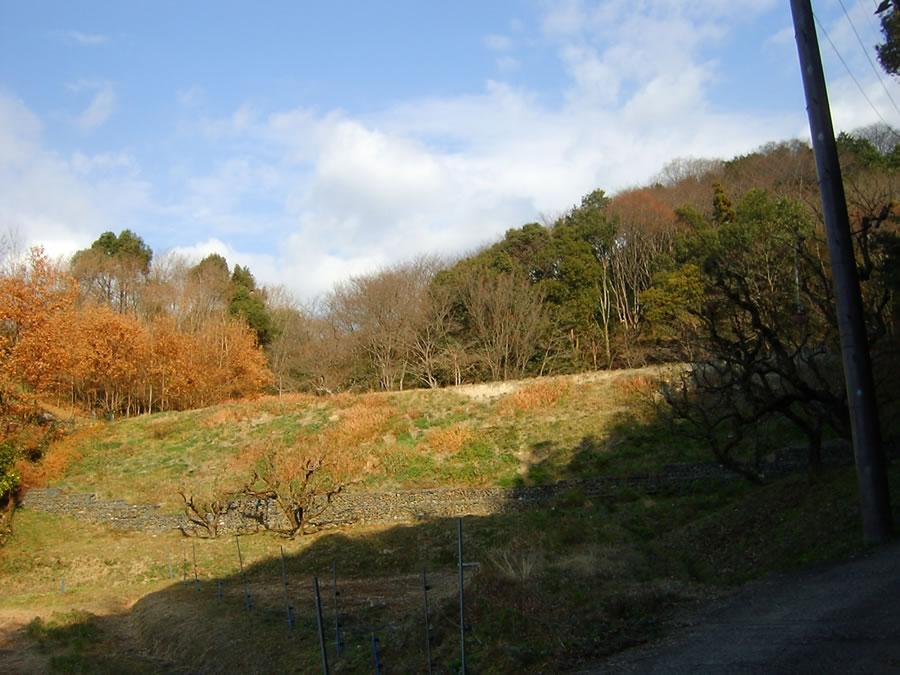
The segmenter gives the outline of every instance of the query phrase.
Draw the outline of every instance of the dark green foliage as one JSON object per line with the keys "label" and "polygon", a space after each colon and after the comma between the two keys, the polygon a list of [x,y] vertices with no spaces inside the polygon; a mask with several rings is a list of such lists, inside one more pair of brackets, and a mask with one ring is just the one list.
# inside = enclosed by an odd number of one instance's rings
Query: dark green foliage
{"label": "dark green foliage", "polygon": [[276,336],[276,332],[271,315],[266,305],[265,289],[258,289],[254,278],[248,267],[236,265],[230,275],[227,261],[223,256],[214,253],[208,255],[190,270],[190,276],[194,281],[207,287],[213,295],[218,295],[223,303],[227,300],[229,315],[243,318],[256,334],[257,342],[262,346],[268,345]]}
{"label": "dark green foliage", "polygon": [[724,188],[717,180],[713,184],[714,191],[713,204],[713,216],[714,222],[718,225],[724,225],[733,221],[736,217],[736,213],[732,206],[731,201],[725,193]]}
{"label": "dark green foliage", "polygon": [[142,238],[130,230],[125,228],[117,237],[113,232],[106,231],[90,246],[91,250],[101,252],[109,257],[123,259],[128,258],[138,261],[142,272],[146,274],[149,270],[150,263],[152,258],[152,251]]}
{"label": "dark green foliage", "polygon": [[900,136],[894,129],[885,125],[873,125],[851,133],[841,132],[836,139],[838,151],[841,158],[842,171],[849,176],[855,176],[863,169],[876,171],[895,170],[900,168],[900,147],[898,143]]}
{"label": "dark green foliage", "polygon": [[[801,204],[789,199],[775,199],[763,191],[751,190],[734,209],[720,185],[714,195],[714,222],[698,221],[682,249],[683,272],[700,270],[703,289],[701,304],[685,307],[686,316],[673,312],[664,301],[673,295],[671,274],[662,278],[650,297],[656,314],[682,322],[686,352],[695,365],[676,382],[664,388],[666,399],[682,428],[711,447],[719,461],[750,476],[761,452],[767,452],[752,432],[773,416],[783,417],[807,436],[811,470],[817,470],[822,437],[831,429],[842,435],[849,435],[849,419],[840,368],[840,348],[828,268],[821,263],[826,241]],[[892,267],[890,249],[874,234],[878,224],[887,219],[887,206],[879,215],[865,216],[857,233],[871,345],[885,338],[892,290],[878,277]],[[896,237],[884,231],[885,242]]]}
{"label": "dark green foliage", "polygon": [[231,278],[232,283],[240,287],[243,287],[252,292],[256,290],[256,284],[255,279],[247,266],[235,265]]}
{"label": "dark green foliage", "polygon": [[77,251],[73,256],[71,262],[72,273],[79,283],[83,295],[101,303],[108,304],[120,312],[133,310],[137,307],[140,288],[147,278],[153,253],[149,246],[137,235],[126,228],[118,236],[111,232],[104,232],[89,248]]}
{"label": "dark green foliage", "polygon": [[881,28],[884,42],[876,47],[879,62],[887,73],[894,75],[900,75],[900,4],[894,0],[884,0],[877,8],[876,13],[880,15]]}
{"label": "dark green foliage", "polygon": [[227,280],[229,275],[227,260],[221,255],[213,253],[208,255],[191,269],[191,276],[196,280],[206,282],[221,282]]}
{"label": "dark green foliage", "polygon": [[4,497],[18,486],[21,478],[19,473],[15,466],[15,463],[19,456],[19,454],[13,444],[7,441],[0,444],[0,498]]}
{"label": "dark green foliage", "polygon": [[255,292],[243,285],[238,285],[233,294],[229,306],[229,313],[233,316],[240,316],[244,318],[249,326],[255,331],[260,345],[267,345],[273,337],[273,329],[271,317],[260,294]]}

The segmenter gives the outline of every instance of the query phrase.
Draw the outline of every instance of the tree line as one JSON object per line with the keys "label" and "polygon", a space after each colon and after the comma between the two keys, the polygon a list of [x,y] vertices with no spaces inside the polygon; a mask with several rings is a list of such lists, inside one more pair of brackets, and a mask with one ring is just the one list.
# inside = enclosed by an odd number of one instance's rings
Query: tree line
{"label": "tree line", "polygon": [[[760,318],[778,334],[807,325],[806,341],[821,341],[833,355],[833,327],[826,327],[833,302],[813,154],[804,142],[773,143],[732,161],[680,160],[668,164],[651,185],[610,195],[596,189],[560,216],[509,230],[497,243],[455,261],[424,258],[348,279],[307,309],[282,310],[278,333],[269,348],[271,370],[284,388],[343,390],[394,390],[690,360],[704,355],[713,336],[738,335],[744,325],[724,329],[711,323],[710,302],[724,318],[737,316],[748,301],[737,292],[777,304],[778,312]],[[867,298],[873,345],[896,339],[893,321],[896,316],[897,169],[900,164],[896,133],[882,127],[871,127],[839,138],[860,269]],[[744,268],[723,272],[740,261]],[[737,290],[723,286],[728,278]]]}
{"label": "tree line", "polygon": [[[63,264],[53,264],[38,252],[5,268],[0,276],[0,358],[4,375],[33,391],[104,413],[127,414],[201,406],[257,392],[397,390],[709,358],[732,354],[737,361],[783,353],[797,359],[814,352],[833,357],[836,349],[830,282],[813,155],[805,142],[773,143],[729,161],[693,159],[671,161],[649,185],[611,195],[597,188],[563,214],[511,229],[498,242],[458,259],[421,258],[348,279],[304,307],[282,288],[258,286],[251,271],[214,254],[196,262],[171,254],[156,257],[140,236],[130,231],[107,232]],[[897,286],[897,171],[900,155],[894,130],[876,125],[838,138],[874,349],[887,354],[896,346]]]}
{"label": "tree line", "polygon": [[[37,255],[2,272],[3,367],[30,387],[105,412],[132,413],[203,405],[254,391],[340,391],[397,390],[688,360],[701,353],[710,335],[704,311],[712,297],[732,314],[738,299],[723,293],[712,267],[714,239],[716,260],[736,263],[752,245],[760,248],[741,273],[747,280],[777,257],[780,266],[766,273],[768,298],[782,298],[781,308],[823,308],[831,302],[814,158],[805,142],[773,143],[730,161],[691,159],[669,162],[650,185],[610,195],[597,188],[563,214],[511,229],[496,243],[459,259],[421,258],[348,279],[304,307],[282,287],[259,287],[251,271],[214,253],[197,262],[170,254],[156,257],[140,236],[130,231],[108,232],[60,266]],[[900,158],[895,131],[875,125],[839,138],[864,285],[882,304],[871,307],[876,342],[894,330],[896,280],[889,263],[896,261],[896,173]]]}
{"label": "tree line", "polygon": [[[39,248],[31,250],[26,258],[8,267],[0,277],[0,369],[5,380],[4,400],[30,395],[108,416],[199,407],[261,391],[272,379],[256,332],[242,313],[243,286],[235,281],[231,308],[210,295],[210,286],[222,281],[221,275],[210,282],[207,261],[185,270],[178,296],[174,284],[166,285],[165,302],[150,271],[151,253],[139,237],[126,230],[119,235],[103,234],[91,248],[76,253],[69,270],[51,263]],[[236,268],[235,278],[245,271]]]}

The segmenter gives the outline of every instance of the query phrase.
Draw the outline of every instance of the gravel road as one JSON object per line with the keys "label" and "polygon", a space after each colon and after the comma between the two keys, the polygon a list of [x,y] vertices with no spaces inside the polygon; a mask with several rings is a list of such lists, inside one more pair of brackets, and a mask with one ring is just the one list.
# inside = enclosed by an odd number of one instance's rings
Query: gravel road
{"label": "gravel road", "polygon": [[900,542],[893,542],[847,562],[768,577],[753,582],[707,606],[677,617],[670,632],[657,642],[618,655],[579,672],[584,673],[862,673],[900,673]]}

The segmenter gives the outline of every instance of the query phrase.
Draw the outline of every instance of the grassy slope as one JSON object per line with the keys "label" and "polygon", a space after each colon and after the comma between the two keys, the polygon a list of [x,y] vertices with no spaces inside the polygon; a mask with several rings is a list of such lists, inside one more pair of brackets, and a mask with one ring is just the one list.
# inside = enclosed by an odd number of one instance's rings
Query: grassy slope
{"label": "grassy slope", "polygon": [[607,471],[631,472],[663,460],[706,459],[702,454],[686,452],[682,443],[671,442],[619,445],[613,431],[629,421],[654,370],[603,373],[592,378],[548,378],[499,387],[499,396],[487,385],[446,390],[322,398],[298,395],[263,398],[255,402],[227,404],[195,411],[157,415],[98,425],[77,447],[78,459],[52,484],[73,491],[87,491],[137,502],[162,504],[168,511],[180,508],[177,490],[198,491],[222,472],[236,473],[242,451],[254,444],[280,443],[300,448],[313,437],[326,438],[336,446],[353,445],[370,456],[368,473],[359,489],[392,489],[463,485],[511,485]]}
{"label": "grassy slope", "polygon": [[[378,633],[381,660],[392,673],[425,670],[420,570],[427,565],[432,587],[433,652],[438,672],[452,672],[458,660],[458,611],[455,595],[456,526],[452,520],[331,531],[293,541],[263,534],[240,539],[254,611],[246,614],[234,540],[188,541],[175,534],[114,533],[48,515],[20,511],[13,538],[0,554],[0,626],[9,645],[27,645],[27,649],[0,649],[0,670],[86,669],[101,672],[153,672],[175,663],[199,670],[316,672],[319,662],[311,588],[312,575],[321,577],[327,623],[331,623],[331,565],[337,565],[346,646],[341,660],[329,653],[336,673],[371,669],[371,632]],[[573,491],[547,510],[464,519],[466,559],[481,563],[477,572],[468,572],[469,666],[472,672],[559,670],[645,640],[658,630],[670,609],[715,594],[721,587],[776,570],[842,557],[859,550],[861,540],[853,472],[832,471],[812,486],[800,475],[759,488],[741,483],[688,495],[624,495],[594,502]],[[584,383],[567,380],[532,383],[496,399],[480,399],[449,391],[336,399],[276,399],[118,423],[92,435],[60,484],[138,500],[172,503],[161,492],[176,484],[184,468],[210,467],[235,455],[242,439],[300,435],[342,425],[341,412],[379,421],[368,430],[371,453],[379,458],[367,482],[374,487],[506,482],[593,472],[625,473],[691,455],[657,430],[620,417],[646,374],[631,372]],[[285,616],[280,557],[282,545],[298,627],[289,634]],[[196,546],[200,592],[194,591],[192,558]],[[429,457],[428,470],[415,471],[417,454]],[[891,475],[895,496],[900,485],[900,472],[895,464]],[[217,580],[222,578],[224,599],[217,600]],[[189,584],[181,584],[185,556]],[[515,464],[500,459],[505,452],[516,456]]]}

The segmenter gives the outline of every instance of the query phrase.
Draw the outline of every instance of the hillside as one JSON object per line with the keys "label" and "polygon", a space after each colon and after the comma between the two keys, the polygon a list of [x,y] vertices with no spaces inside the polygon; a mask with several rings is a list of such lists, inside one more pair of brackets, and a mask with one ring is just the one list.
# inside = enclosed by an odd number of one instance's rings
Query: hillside
{"label": "hillside", "polygon": [[92,492],[137,503],[157,503],[167,510],[181,508],[178,491],[197,492],[208,488],[214,480],[243,471],[246,457],[255,447],[277,445],[301,449],[308,444],[327,442],[337,453],[353,446],[365,455],[365,470],[353,490],[382,490],[477,485],[511,486],[600,473],[629,473],[658,461],[710,461],[703,453],[687,451],[682,441],[643,447],[621,444],[622,434],[653,413],[649,400],[651,381],[660,371],[649,369],[620,371],[431,390],[322,397],[295,394],[226,404],[193,411],[145,416],[90,427],[73,443],[60,448],[66,468],[49,484],[69,491]]}
{"label": "hillside", "polygon": [[[22,509],[16,513],[14,534],[0,554],[0,669],[9,672],[209,672],[318,672],[320,667],[311,579],[320,578],[332,672],[360,672],[371,668],[373,633],[385,669],[410,673],[425,669],[421,570],[427,569],[432,630],[430,641],[436,672],[455,672],[459,665],[456,519],[441,519],[330,530],[292,540],[269,533],[240,537],[240,559],[234,538],[187,539],[176,533],[112,532],[100,526]],[[767,573],[849,556],[862,547],[853,469],[833,469],[813,484],[800,474],[757,487],[743,481],[697,485],[690,491],[643,493],[629,489],[601,499],[570,491],[545,508],[462,519],[466,560],[480,564],[466,573],[468,665],[472,672],[569,670],[659,635],[673,611],[718,595],[727,587]],[[327,440],[358,444],[372,460],[356,490],[458,485],[511,485],[553,481],[559,477],[648,471],[672,461],[706,461],[710,458],[658,425],[648,404],[650,369],[442,390],[327,397],[270,397],[251,402],[95,424],[51,449],[47,457],[58,473],[49,484],[178,509],[180,487],[200,490],[213,477],[239,467],[246,447],[285,442],[297,447]],[[334,642],[333,577],[337,580],[344,649],[338,659]],[[286,599],[293,608],[294,629],[286,623]],[[890,473],[895,493],[900,483],[896,462]]]}

